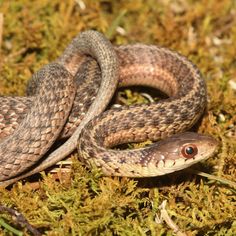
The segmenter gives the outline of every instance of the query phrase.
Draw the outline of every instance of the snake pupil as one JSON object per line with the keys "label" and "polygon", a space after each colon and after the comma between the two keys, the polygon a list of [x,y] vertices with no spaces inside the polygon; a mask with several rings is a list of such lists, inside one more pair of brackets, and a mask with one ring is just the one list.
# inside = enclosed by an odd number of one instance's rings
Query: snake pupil
{"label": "snake pupil", "polygon": [[190,155],[194,152],[194,149],[191,147],[187,147],[186,149],[186,153]]}

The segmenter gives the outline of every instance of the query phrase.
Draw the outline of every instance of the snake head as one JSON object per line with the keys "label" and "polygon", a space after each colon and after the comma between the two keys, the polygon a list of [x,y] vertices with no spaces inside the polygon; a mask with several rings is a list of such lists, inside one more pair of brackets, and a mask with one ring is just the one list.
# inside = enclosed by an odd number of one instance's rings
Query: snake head
{"label": "snake head", "polygon": [[[178,134],[157,143],[153,145],[150,149],[151,155],[151,159],[150,163],[156,166],[156,170],[154,170],[152,174],[153,176],[162,175],[177,171],[188,167],[198,162],[206,159],[213,155],[217,149],[218,143],[214,138],[209,136],[190,132]],[[154,168],[149,166],[149,170]]]}

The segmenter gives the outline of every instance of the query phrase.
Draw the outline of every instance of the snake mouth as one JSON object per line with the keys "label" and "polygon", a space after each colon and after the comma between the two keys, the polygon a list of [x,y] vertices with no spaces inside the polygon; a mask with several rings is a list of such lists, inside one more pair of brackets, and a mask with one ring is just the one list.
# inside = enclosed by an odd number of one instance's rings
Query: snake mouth
{"label": "snake mouth", "polygon": [[[162,142],[162,140],[158,145],[154,145],[151,153],[147,153],[152,156],[148,158],[146,155],[145,159],[150,161],[143,167],[143,171],[140,167],[139,170],[142,174],[142,176],[159,176],[167,174],[187,168],[201,161],[208,159],[216,153],[218,149],[218,141],[212,137],[204,135],[194,133],[186,132],[188,133],[179,134],[171,137]],[[193,156],[189,157],[184,156],[182,151],[183,147],[190,146],[194,146],[197,150],[190,154]]]}
{"label": "snake mouth", "polygon": [[184,169],[189,167],[201,161],[203,161],[211,157],[217,152],[219,144],[217,140],[212,137],[208,136],[205,136],[201,135],[202,140],[198,140],[198,146],[197,144],[198,152],[196,155],[191,158],[183,158],[182,156],[173,160],[173,159],[162,161],[164,163],[158,163],[158,167],[162,170],[163,175],[166,174]]}

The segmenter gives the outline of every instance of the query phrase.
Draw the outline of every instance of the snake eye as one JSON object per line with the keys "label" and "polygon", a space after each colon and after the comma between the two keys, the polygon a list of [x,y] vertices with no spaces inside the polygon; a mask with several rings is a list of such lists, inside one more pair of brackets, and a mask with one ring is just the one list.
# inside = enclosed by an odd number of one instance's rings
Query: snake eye
{"label": "snake eye", "polygon": [[188,158],[192,158],[198,153],[198,149],[196,145],[192,144],[186,144],[188,145],[184,145],[181,149],[181,152],[184,157],[190,159]]}

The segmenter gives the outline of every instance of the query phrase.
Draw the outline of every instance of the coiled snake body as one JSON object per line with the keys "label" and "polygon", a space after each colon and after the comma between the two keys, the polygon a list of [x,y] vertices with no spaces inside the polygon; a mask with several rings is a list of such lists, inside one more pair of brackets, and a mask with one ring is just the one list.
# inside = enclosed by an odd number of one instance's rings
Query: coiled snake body
{"label": "coiled snake body", "polygon": [[[95,164],[103,170],[104,174],[135,177],[154,176],[161,175],[185,168],[201,160],[208,158],[215,150],[217,143],[212,137],[191,133],[172,135],[189,129],[200,117],[206,107],[206,86],[197,68],[183,56],[164,48],[139,44],[113,47],[100,33],[93,31],[87,31],[76,37],[58,60],[44,67],[34,75],[28,88],[30,97],[0,97],[0,136],[2,140],[0,146],[0,185],[7,185],[19,179],[42,170],[54,164],[69,154],[78,146],[81,160],[90,163]],[[129,107],[114,108],[99,115],[107,106],[117,86],[119,79],[119,86],[142,85],[154,87],[166,93],[170,98],[147,105],[137,105]],[[114,150],[109,148],[119,144],[130,142],[140,142],[148,139],[153,141],[165,139],[147,147],[135,150]],[[48,150],[57,139],[71,136],[63,146],[49,154]]]}

